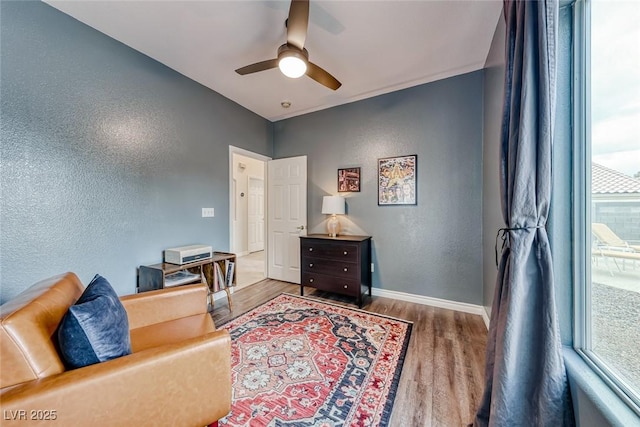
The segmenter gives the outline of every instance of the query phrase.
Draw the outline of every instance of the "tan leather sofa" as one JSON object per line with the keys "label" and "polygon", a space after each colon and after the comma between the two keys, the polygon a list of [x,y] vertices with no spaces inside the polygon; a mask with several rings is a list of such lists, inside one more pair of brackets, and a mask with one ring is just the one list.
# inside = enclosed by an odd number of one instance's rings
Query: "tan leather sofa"
{"label": "tan leather sofa", "polygon": [[0,425],[5,426],[53,425],[66,426],[206,426],[229,413],[231,403],[230,340],[227,330],[217,331],[207,310],[207,288],[201,284],[184,286],[122,297],[122,302],[127,312],[130,327],[132,354],[102,363],[66,371],[56,348],[56,329],[66,311],[82,294],[84,287],[75,274],[68,273],[35,284],[10,301],[0,307]]}

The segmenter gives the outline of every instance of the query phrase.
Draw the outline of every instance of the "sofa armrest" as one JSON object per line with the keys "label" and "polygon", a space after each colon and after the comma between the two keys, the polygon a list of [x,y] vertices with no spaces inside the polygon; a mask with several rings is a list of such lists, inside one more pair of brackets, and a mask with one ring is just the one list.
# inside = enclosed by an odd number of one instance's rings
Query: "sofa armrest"
{"label": "sofa armrest", "polygon": [[207,312],[207,302],[208,288],[203,283],[163,289],[124,296],[120,298],[127,313],[130,329],[134,329],[191,316]]}
{"label": "sofa armrest", "polygon": [[143,351],[106,362],[66,372],[39,380],[33,381],[2,390],[0,405],[4,415],[3,426],[50,425],[54,417],[57,425],[72,426],[157,426],[164,425],[205,426],[223,417],[229,412],[231,405],[231,384],[230,337],[225,329],[187,340],[182,343],[163,346]]}

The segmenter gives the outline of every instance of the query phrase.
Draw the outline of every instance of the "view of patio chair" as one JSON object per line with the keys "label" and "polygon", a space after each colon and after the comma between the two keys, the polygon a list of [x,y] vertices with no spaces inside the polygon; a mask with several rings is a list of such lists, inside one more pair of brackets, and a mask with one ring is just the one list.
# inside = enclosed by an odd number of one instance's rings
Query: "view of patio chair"
{"label": "view of patio chair", "polygon": [[640,252],[640,245],[630,245],[625,241],[623,240],[604,223],[592,223],[592,232],[595,238],[597,239],[599,248],[607,250],[619,250],[627,252]]}
{"label": "view of patio chair", "polygon": [[[600,223],[592,223],[592,232],[596,241],[592,251],[595,262],[599,256],[604,259],[610,273],[613,277],[614,273],[607,260],[611,259],[619,271],[624,271],[626,261],[631,261],[634,271],[638,262],[640,264],[640,246],[636,245],[630,245],[611,230],[606,224]],[[618,263],[617,260],[622,260],[622,269]]]}

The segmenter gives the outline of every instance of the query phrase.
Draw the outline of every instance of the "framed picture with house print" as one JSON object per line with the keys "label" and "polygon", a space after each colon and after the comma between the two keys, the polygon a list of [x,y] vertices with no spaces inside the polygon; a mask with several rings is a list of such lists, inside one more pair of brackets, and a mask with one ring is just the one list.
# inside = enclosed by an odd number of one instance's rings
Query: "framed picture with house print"
{"label": "framed picture with house print", "polygon": [[378,205],[417,205],[417,155],[406,155],[408,156],[391,157],[378,159]]}
{"label": "framed picture with house print", "polygon": [[353,168],[348,168],[338,169],[338,192],[360,192],[360,167]]}

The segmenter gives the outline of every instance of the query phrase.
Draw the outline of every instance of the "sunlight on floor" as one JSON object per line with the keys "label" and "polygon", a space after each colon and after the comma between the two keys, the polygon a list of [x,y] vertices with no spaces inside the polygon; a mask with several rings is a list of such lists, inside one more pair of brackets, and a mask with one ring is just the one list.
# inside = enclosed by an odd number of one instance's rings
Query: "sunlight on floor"
{"label": "sunlight on floor", "polygon": [[236,290],[237,290],[255,283],[264,279],[265,277],[265,255],[264,251],[259,251],[243,256],[237,258],[236,283],[237,281]]}

